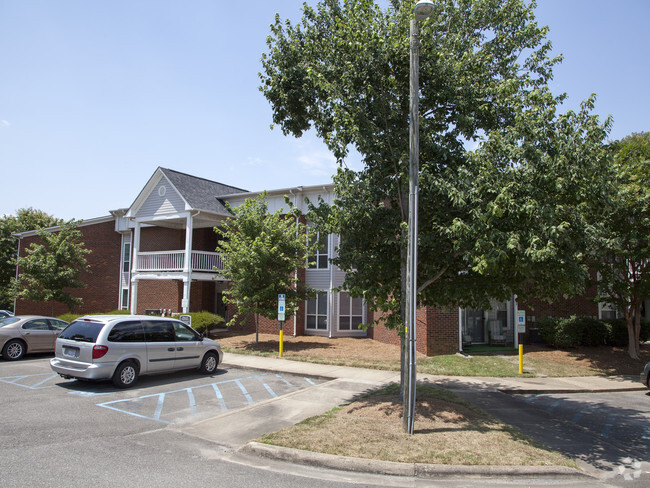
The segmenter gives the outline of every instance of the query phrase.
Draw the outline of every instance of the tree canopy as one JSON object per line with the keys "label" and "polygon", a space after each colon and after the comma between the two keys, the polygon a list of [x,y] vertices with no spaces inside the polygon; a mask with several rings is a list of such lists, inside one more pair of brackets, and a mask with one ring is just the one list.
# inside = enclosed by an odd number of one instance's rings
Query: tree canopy
{"label": "tree canopy", "polygon": [[18,278],[14,283],[13,292],[15,298],[43,302],[54,301],[65,304],[72,313],[75,306],[80,305],[84,301],[79,297],[73,297],[69,290],[87,286],[80,279],[81,272],[89,270],[86,257],[91,251],[87,249],[82,241],[82,233],[77,229],[78,221],[71,220],[61,224],[59,229],[52,232],[45,229],[37,229],[41,244],[31,243],[24,256],[20,256],[17,260],[20,271]]}
{"label": "tree canopy", "polygon": [[603,221],[602,233],[598,242],[600,258],[595,264],[599,274],[597,282],[598,296],[599,301],[612,304],[622,313],[626,320],[628,330],[629,344],[628,350],[631,357],[635,359],[639,358],[640,323],[643,300],[650,296],[650,132],[644,132],[631,135],[613,143],[611,147],[614,154],[614,164],[615,176],[613,180],[615,191]]}
{"label": "tree canopy", "polygon": [[[439,1],[435,1],[432,17],[420,23],[420,145],[418,265],[419,302],[426,305],[487,305],[489,299],[536,293],[548,299],[583,289],[587,275],[585,244],[595,236],[595,211],[607,197],[604,141],[611,123],[591,115],[594,99],[587,100],[578,113],[558,114],[565,95],[553,96],[548,86],[560,57],[551,58],[547,29],[535,23],[533,2],[518,0]],[[311,218],[328,231],[342,235],[336,264],[346,272],[344,287],[356,296],[364,296],[372,308],[388,312],[387,326],[400,326],[405,293],[408,198],[409,112],[409,25],[415,2],[394,0],[385,9],[372,0],[322,0],[314,8],[305,4],[301,21],[295,24],[276,16],[262,61],[261,89],[273,109],[273,121],[286,134],[297,136],[312,128],[338,158],[342,166],[334,180],[337,198],[332,206],[314,206]],[[364,167],[360,172],[344,168],[344,159],[352,146],[362,155]]]}
{"label": "tree canopy", "polygon": [[36,210],[31,208],[17,210],[16,215],[6,215],[0,218],[0,308],[12,308],[11,287],[12,281],[15,277],[16,265],[16,260],[18,242],[11,234],[55,226],[63,221],[55,218],[40,210]]}
{"label": "tree canopy", "polygon": [[268,206],[265,192],[254,199],[248,199],[240,206],[233,208],[226,202],[228,209],[234,214],[234,218],[227,220],[222,226],[214,229],[220,237],[217,250],[224,255],[225,265],[223,272],[224,278],[231,280],[231,285],[224,293],[224,301],[236,305],[237,310],[229,324],[233,324],[250,314],[255,314],[257,331],[259,315],[272,319],[277,318],[278,294],[285,294],[286,314],[287,319],[295,313],[299,303],[310,296],[310,290],[301,283],[296,274],[296,269],[305,267],[308,256],[314,253],[314,244],[309,243],[310,230],[292,214],[282,215],[279,210],[272,214],[268,213]]}

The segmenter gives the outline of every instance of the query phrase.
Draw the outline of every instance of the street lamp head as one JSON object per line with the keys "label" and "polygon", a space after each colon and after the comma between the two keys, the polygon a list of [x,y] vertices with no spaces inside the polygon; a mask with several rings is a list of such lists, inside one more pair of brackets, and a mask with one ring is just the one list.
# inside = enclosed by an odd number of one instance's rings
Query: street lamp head
{"label": "street lamp head", "polygon": [[414,8],[415,20],[419,21],[428,18],[432,13],[434,9],[434,3],[430,0],[419,0]]}

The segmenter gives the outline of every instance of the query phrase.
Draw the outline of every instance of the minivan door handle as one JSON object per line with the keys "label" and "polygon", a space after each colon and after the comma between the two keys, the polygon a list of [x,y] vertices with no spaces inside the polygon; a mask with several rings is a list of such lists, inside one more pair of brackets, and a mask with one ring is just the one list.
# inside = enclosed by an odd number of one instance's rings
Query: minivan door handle
{"label": "minivan door handle", "polygon": [[183,347],[179,347],[178,346],[177,351],[182,351],[185,349]]}
{"label": "minivan door handle", "polygon": [[172,347],[167,349],[169,350],[167,351],[173,352],[174,350],[174,348]]}

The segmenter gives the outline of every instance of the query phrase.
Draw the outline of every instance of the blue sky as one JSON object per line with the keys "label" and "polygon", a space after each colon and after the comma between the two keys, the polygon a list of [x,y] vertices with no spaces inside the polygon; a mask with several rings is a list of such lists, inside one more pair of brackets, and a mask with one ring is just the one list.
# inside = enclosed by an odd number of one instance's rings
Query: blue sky
{"label": "blue sky", "polygon": [[[0,0],[0,164],[2,184],[0,215],[13,214],[19,208],[33,207],[63,219],[107,216],[109,210],[130,206],[158,165],[251,190],[327,183],[335,170],[334,159],[311,133],[299,139],[283,136],[279,129],[271,130],[271,108],[258,90],[261,53],[266,49],[265,40],[276,11],[284,18],[299,19],[302,2],[290,0],[231,2],[216,0]],[[649,131],[650,98],[649,89],[650,3],[646,0],[541,0],[536,12],[540,24],[549,26],[555,53],[564,53],[564,63],[555,69],[553,92],[568,92],[567,109],[575,109],[590,93],[598,93],[596,113],[615,118],[611,138],[616,140],[633,132]]]}

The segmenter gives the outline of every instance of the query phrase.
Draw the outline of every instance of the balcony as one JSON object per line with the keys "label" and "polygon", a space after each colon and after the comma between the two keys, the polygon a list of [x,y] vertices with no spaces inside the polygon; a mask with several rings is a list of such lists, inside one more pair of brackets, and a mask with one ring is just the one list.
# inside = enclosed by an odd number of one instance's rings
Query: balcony
{"label": "balcony", "polygon": [[[182,272],[185,268],[185,251],[181,250],[177,251],[145,252],[138,253],[137,265],[137,272]],[[218,273],[223,269],[224,265],[222,256],[217,252],[191,251],[191,271],[198,272]]]}

